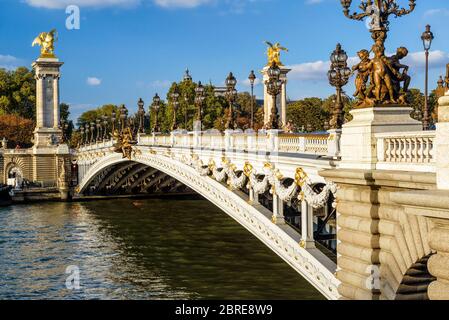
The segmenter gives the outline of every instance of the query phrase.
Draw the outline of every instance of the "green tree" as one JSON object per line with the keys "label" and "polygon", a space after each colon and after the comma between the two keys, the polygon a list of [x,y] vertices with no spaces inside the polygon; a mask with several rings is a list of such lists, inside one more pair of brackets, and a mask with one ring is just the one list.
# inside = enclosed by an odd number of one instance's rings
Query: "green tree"
{"label": "green tree", "polygon": [[112,112],[116,112],[116,117],[118,120],[119,113],[118,109],[119,109],[116,105],[110,104],[106,104],[101,107],[91,110],[89,110],[85,112],[79,117],[77,121],[77,125],[78,127],[82,125],[87,123],[94,122],[101,117],[106,115],[106,116],[110,117],[112,116]]}
{"label": "green tree", "polygon": [[35,102],[36,88],[35,84],[34,73],[25,67],[20,67],[13,71],[8,71],[4,69],[0,69],[0,114],[14,114],[26,119],[35,119]]}
{"label": "green tree", "polygon": [[310,98],[306,98],[288,105],[287,108],[287,118],[298,130],[302,130],[303,127],[305,131],[319,131],[324,130],[324,125],[325,121],[329,121],[330,114],[323,107],[323,101],[319,98],[314,97]]}

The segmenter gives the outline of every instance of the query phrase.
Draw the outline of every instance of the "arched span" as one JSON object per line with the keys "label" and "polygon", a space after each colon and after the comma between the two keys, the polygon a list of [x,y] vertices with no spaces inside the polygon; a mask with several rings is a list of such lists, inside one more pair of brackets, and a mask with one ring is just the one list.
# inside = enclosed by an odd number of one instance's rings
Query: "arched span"
{"label": "arched span", "polygon": [[[339,283],[334,275],[335,269],[335,264],[317,249],[304,249],[299,244],[300,236],[291,232],[287,225],[277,225],[271,222],[271,212],[259,205],[254,207],[243,197],[237,193],[230,191],[227,187],[212,179],[201,175],[193,168],[179,161],[167,156],[145,152],[145,154],[137,155],[131,161],[143,164],[158,170],[176,179],[198,193],[225,212],[254,235],[290,265],[328,299],[336,299],[340,297],[337,290]],[[129,161],[128,159],[124,159],[118,154],[112,154],[106,156],[98,161],[89,169],[78,188],[81,194],[92,180],[107,167]]]}

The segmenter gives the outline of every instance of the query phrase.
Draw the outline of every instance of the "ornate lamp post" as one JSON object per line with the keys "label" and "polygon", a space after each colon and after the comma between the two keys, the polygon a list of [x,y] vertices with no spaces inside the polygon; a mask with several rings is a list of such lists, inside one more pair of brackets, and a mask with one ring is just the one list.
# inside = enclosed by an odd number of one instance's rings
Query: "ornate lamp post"
{"label": "ornate lamp post", "polygon": [[179,98],[180,96],[178,86],[175,84],[173,91],[170,96],[173,109],[173,118],[171,130],[174,131],[178,129],[177,118],[177,113],[179,106]]}
{"label": "ornate lamp post", "polygon": [[102,120],[100,119],[96,119],[96,141],[99,142],[101,141],[103,137],[102,134]]}
{"label": "ornate lamp post", "polygon": [[79,131],[80,129],[81,141],[81,145],[84,145],[85,141],[85,132],[84,125],[81,125]]}
{"label": "ornate lamp post", "polygon": [[277,105],[277,96],[281,93],[283,82],[280,78],[281,71],[278,65],[274,62],[273,62],[267,72],[268,78],[266,85],[268,94],[272,96],[272,105],[269,119],[264,128],[267,130],[274,130],[279,129],[279,117]]}
{"label": "ornate lamp post", "polygon": [[331,55],[331,66],[328,75],[329,83],[336,88],[336,99],[332,118],[330,123],[331,129],[341,129],[343,124],[343,114],[342,91],[342,87],[348,83],[351,72],[347,65],[348,56],[344,50],[342,50],[341,45],[337,44],[336,48]]}
{"label": "ornate lamp post", "polygon": [[185,106],[184,111],[184,129],[187,130],[188,130],[188,110],[190,102],[189,99],[187,92],[186,94],[185,92],[184,97]]}
{"label": "ornate lamp post", "polygon": [[372,34],[372,39],[383,46],[387,36],[390,15],[394,15],[396,17],[404,16],[413,12],[416,6],[416,0],[409,0],[409,9],[401,8],[399,6],[396,2],[396,0],[360,0],[359,8],[363,11],[360,13],[351,13],[350,8],[353,0],[340,0],[344,10],[344,15],[350,19],[361,21],[366,18],[371,18],[370,31]]}
{"label": "ornate lamp post", "polygon": [[252,70],[248,78],[250,82],[251,88],[251,116],[250,125],[251,129],[254,129],[254,86],[256,78],[256,76],[253,70]]}
{"label": "ornate lamp post", "polygon": [[[370,20],[369,25],[372,39],[374,40],[374,44],[370,50],[361,50],[358,55],[362,60],[360,64],[354,66],[358,73],[356,84],[357,93],[358,97],[357,106],[359,108],[373,107],[377,105],[389,105],[406,104],[406,95],[410,81],[410,77],[406,74],[408,67],[400,64],[399,60],[405,57],[409,51],[402,47],[395,56],[388,58],[385,54],[385,42],[388,35],[390,21],[390,16],[399,17],[407,15],[414,11],[416,4],[416,0],[409,0],[409,8],[403,8],[398,5],[396,0],[362,0],[358,1],[361,12],[351,12],[350,8],[353,0],[341,0],[344,14],[347,18],[354,20],[362,21],[366,18]],[[375,57],[373,61],[379,61],[391,59],[390,67],[396,70],[391,74],[383,68],[376,68],[375,72],[369,75],[364,75],[370,60],[369,55],[369,51],[373,52]],[[368,91],[364,89],[368,77],[371,85]],[[403,89],[393,82],[404,83]],[[384,91],[388,91],[386,95]]]}
{"label": "ornate lamp post", "polygon": [[104,115],[103,118],[103,127],[104,129],[103,140],[107,140],[108,138],[108,116]]}
{"label": "ornate lamp post", "polygon": [[144,124],[145,116],[145,110],[144,108],[145,104],[141,97],[138,102],[138,111],[137,113],[139,121],[138,128],[138,132],[141,133],[145,133],[145,122]]}
{"label": "ornate lamp post", "polygon": [[84,142],[86,145],[90,143],[90,139],[89,135],[90,131],[89,123],[86,123],[84,127],[85,127],[85,140]]}
{"label": "ornate lamp post", "polygon": [[231,71],[225,81],[227,90],[225,94],[227,99],[229,103],[229,107],[227,113],[227,117],[225,126],[226,130],[232,129],[236,128],[234,107],[234,103],[236,99],[237,95],[237,90],[235,89],[237,82],[237,81],[232,72]]}
{"label": "ornate lamp post", "polygon": [[205,98],[205,89],[201,82],[202,81],[199,81],[197,86],[195,89],[195,102],[197,109],[196,117],[196,121],[199,122],[200,126],[200,130],[201,130],[202,116],[202,109]]}
{"label": "ornate lamp post", "polygon": [[426,67],[425,78],[425,95],[423,115],[423,129],[425,130],[429,130],[430,122],[430,115],[428,103],[428,80],[429,58],[429,53],[434,37],[433,33],[431,31],[431,26],[427,24],[425,32],[422,34],[421,38],[423,42],[423,47],[424,47],[426,63],[425,62]]}
{"label": "ornate lamp post", "polygon": [[124,104],[123,103],[120,107],[120,118],[121,132],[123,132],[126,126],[126,122],[128,113],[128,111]]}
{"label": "ornate lamp post", "polygon": [[92,144],[95,142],[95,124],[96,123],[92,122],[90,124],[90,130],[91,134],[90,141]]}
{"label": "ornate lamp post", "polygon": [[153,102],[152,107],[155,113],[155,118],[154,122],[153,131],[155,133],[160,131],[160,130],[158,122],[158,113],[160,108],[160,104],[161,100],[157,93],[156,94],[153,98]]}
{"label": "ornate lamp post", "polygon": [[111,116],[111,120],[110,118],[111,124],[111,132],[113,135],[116,129],[116,117],[117,115],[115,111],[112,111]]}

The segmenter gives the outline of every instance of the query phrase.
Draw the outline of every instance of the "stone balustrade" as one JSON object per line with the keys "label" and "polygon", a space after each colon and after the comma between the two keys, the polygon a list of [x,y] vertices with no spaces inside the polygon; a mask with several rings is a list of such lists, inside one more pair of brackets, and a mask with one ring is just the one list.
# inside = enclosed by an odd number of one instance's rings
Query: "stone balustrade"
{"label": "stone balustrade", "polygon": [[434,155],[434,149],[435,131],[420,131],[418,132],[382,133],[376,135],[377,143],[377,151],[378,169],[392,169],[392,165],[396,167],[402,167],[406,168],[408,164],[413,164],[416,171],[416,165],[422,165],[423,171],[430,171],[434,172],[434,164],[435,160]]}
{"label": "stone balustrade", "polygon": [[329,136],[327,133],[321,134],[290,134],[266,132],[257,133],[253,132],[245,133],[237,131],[235,132],[227,132],[223,134],[219,132],[206,132],[198,133],[194,132],[186,133],[182,133],[174,132],[170,134],[139,135],[139,145],[146,146],[176,147],[191,148],[220,149],[231,149],[244,151],[263,152],[271,152],[309,154],[324,156],[328,156],[328,150]]}

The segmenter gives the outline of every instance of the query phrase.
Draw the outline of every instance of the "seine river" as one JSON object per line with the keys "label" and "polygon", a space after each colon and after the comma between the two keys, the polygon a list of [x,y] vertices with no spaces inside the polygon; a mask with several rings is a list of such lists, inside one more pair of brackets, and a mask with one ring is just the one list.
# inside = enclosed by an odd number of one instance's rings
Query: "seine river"
{"label": "seine river", "polygon": [[[322,299],[321,295],[285,263],[242,227],[214,206],[203,200],[122,199],[79,203],[45,203],[13,206],[0,209],[0,299]],[[66,289],[67,267],[71,270],[79,269],[80,289]]]}

